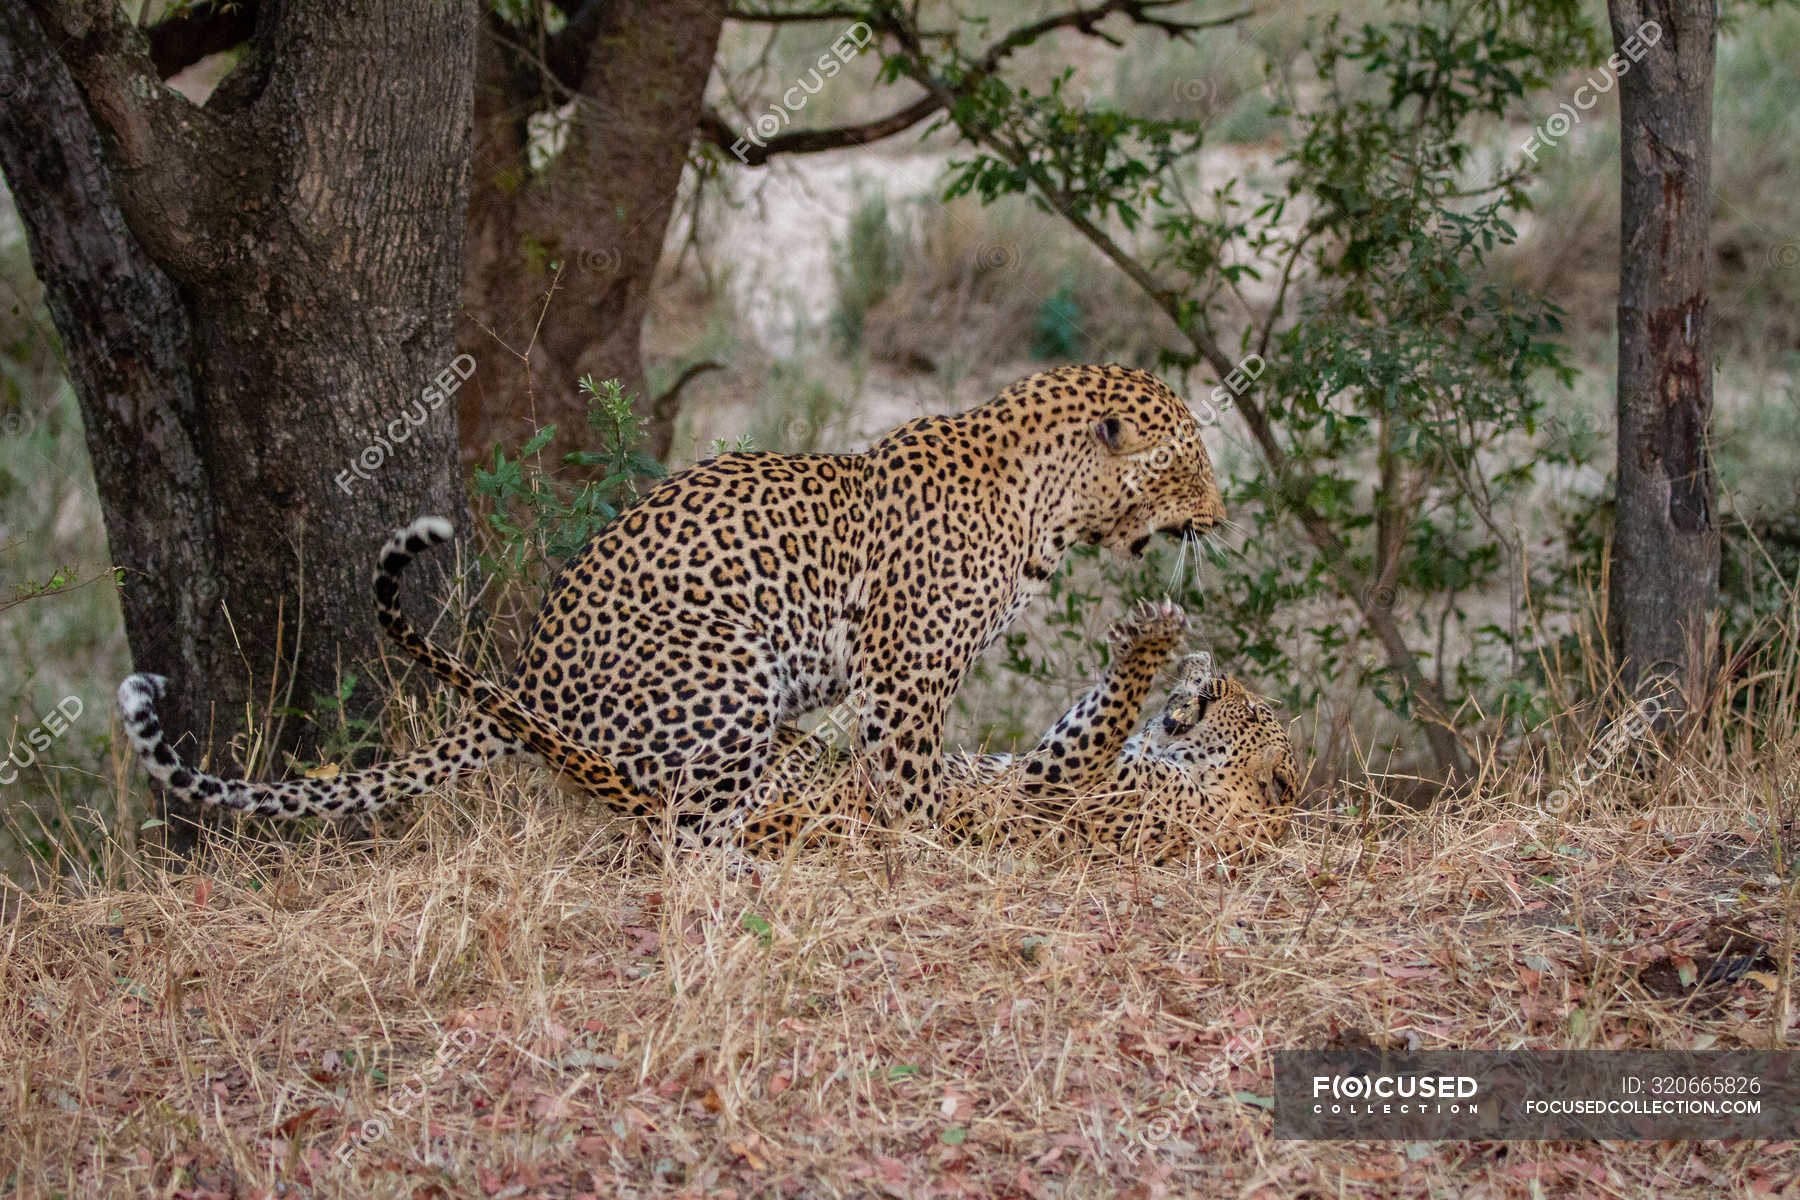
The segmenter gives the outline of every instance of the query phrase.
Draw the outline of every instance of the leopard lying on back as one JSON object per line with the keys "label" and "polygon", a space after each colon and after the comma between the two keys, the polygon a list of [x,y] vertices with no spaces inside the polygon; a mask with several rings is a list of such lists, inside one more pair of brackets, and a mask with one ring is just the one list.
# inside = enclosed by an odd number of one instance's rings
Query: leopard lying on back
{"label": "leopard lying on back", "polygon": [[[952,788],[943,831],[953,837],[1043,843],[1057,849],[1100,848],[1162,864],[1198,852],[1229,860],[1245,859],[1284,836],[1301,777],[1291,742],[1271,706],[1234,679],[1213,674],[1208,654],[1184,657],[1163,711],[1144,734],[1130,735],[1140,709],[1186,627],[1185,617],[1166,602],[1142,606],[1114,624],[1108,635],[1115,653],[1107,670],[1026,755],[954,754],[945,763]],[[742,832],[742,845],[756,852],[778,851],[797,841],[819,841],[879,826],[854,779],[853,761],[816,738],[789,730],[776,768],[764,783],[767,803]]]}

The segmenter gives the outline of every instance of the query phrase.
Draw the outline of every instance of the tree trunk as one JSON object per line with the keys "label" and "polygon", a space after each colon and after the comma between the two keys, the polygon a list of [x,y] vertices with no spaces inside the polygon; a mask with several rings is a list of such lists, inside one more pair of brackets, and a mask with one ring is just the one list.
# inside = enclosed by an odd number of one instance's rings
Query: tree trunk
{"label": "tree trunk", "polygon": [[[0,11],[0,164],[26,226],[32,260],[67,348],[115,564],[122,568],[125,625],[135,666],[172,677],[161,720],[189,757],[225,767],[249,711],[266,718],[268,697],[307,709],[380,645],[367,583],[381,539],[420,511],[464,517],[452,405],[421,398],[458,355],[452,341],[467,191],[475,13],[469,0],[310,0],[261,4],[246,55],[203,108],[165,87],[121,6],[28,1]],[[306,728],[285,722],[276,748],[303,750],[317,743]],[[191,845],[192,827],[172,821],[171,844]]]}
{"label": "tree trunk", "polygon": [[1709,307],[1710,125],[1716,34],[1713,0],[1610,0],[1609,13],[1621,68],[1621,232],[1617,406],[1618,432],[1616,530],[1609,588],[1609,635],[1628,694],[1640,694],[1652,680],[1665,677],[1694,700],[1708,682],[1707,631],[1717,594],[1720,556],[1716,481],[1708,446],[1712,401],[1712,351]]}
{"label": "tree trunk", "polygon": [[[464,462],[484,460],[496,442],[514,446],[542,424],[583,429],[587,408],[575,384],[582,375],[619,379],[649,419],[647,450],[660,459],[668,457],[676,414],[671,404],[653,407],[647,394],[639,341],[653,282],[723,22],[724,5],[707,1],[676,5],[650,0],[592,0],[564,6],[570,21],[553,39],[489,15],[481,38],[475,106],[475,185],[471,203],[460,343],[480,348],[477,378],[460,398]],[[528,116],[558,109],[574,99],[563,149],[538,172],[531,169]],[[560,285],[546,306],[545,296],[556,274],[551,264],[562,266]],[[531,371],[517,357],[530,348]]]}

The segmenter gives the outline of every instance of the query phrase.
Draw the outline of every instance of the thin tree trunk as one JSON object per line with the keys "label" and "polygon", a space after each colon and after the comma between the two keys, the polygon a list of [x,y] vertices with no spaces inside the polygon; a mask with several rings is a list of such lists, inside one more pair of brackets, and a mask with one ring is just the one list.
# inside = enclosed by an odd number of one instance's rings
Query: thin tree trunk
{"label": "thin tree trunk", "polygon": [[[554,38],[540,37],[490,14],[482,32],[475,104],[475,187],[471,203],[460,343],[480,348],[480,371],[461,401],[464,462],[484,460],[494,444],[517,445],[544,423],[583,430],[587,410],[576,384],[581,375],[619,379],[650,419],[647,450],[660,459],[668,457],[676,415],[671,404],[652,410],[639,345],[652,285],[723,22],[724,5],[708,2],[673,5],[654,0],[589,1],[572,10],[568,25]],[[574,98],[564,147],[540,172],[529,163],[528,117],[560,108]],[[545,306],[555,262],[563,267],[558,291]],[[531,347],[531,376],[507,348],[520,353]]]}
{"label": "thin tree trunk", "polygon": [[[422,397],[457,355],[452,339],[468,181],[474,9],[469,0],[311,0],[262,4],[245,58],[202,108],[164,86],[122,8],[30,0],[1,11],[0,161],[25,225],[33,262],[68,352],[115,564],[124,569],[123,610],[135,667],[172,677],[161,718],[190,756],[227,769],[247,712],[264,715],[271,680],[291,705],[336,693],[342,673],[379,648],[367,582],[380,539],[419,511],[464,514],[452,404]],[[315,745],[305,726],[288,721],[280,748]],[[172,822],[171,842],[191,845],[191,828]]]}
{"label": "thin tree trunk", "polygon": [[1615,44],[1625,66],[1620,75],[1621,143],[1621,233],[1617,404],[1618,436],[1616,531],[1609,589],[1609,638],[1622,664],[1622,682],[1632,695],[1664,676],[1693,697],[1709,678],[1707,632],[1717,595],[1720,555],[1716,481],[1708,444],[1713,396],[1710,312],[1710,124],[1716,33],[1713,0],[1610,0],[1609,11]]}

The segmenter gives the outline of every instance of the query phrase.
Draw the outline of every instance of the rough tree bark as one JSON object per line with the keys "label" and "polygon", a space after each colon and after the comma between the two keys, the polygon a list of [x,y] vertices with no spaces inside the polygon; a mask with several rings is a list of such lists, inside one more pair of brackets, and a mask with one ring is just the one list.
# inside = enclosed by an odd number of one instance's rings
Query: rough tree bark
{"label": "rough tree bark", "polygon": [[[482,349],[476,381],[463,395],[461,416],[465,461],[482,458],[495,443],[517,444],[543,423],[583,429],[587,409],[575,383],[584,374],[621,380],[649,418],[646,449],[661,460],[669,455],[676,414],[673,403],[656,406],[646,394],[640,339],[654,277],[723,22],[726,5],[708,0],[588,0],[564,5],[569,23],[552,38],[518,28],[491,13],[483,26],[475,104],[475,185],[471,203],[459,344]],[[567,142],[543,171],[532,172],[527,118],[572,102]],[[521,362],[495,342],[489,331],[518,353],[532,346],[529,384]],[[546,309],[552,262],[564,264],[560,287]]]}
{"label": "rough tree bark", "polygon": [[[1609,588],[1608,633],[1628,695],[1641,694],[1647,681],[1665,676],[1695,701],[1709,678],[1707,632],[1717,596],[1720,556],[1716,479],[1708,445],[1713,396],[1710,312],[1710,128],[1716,30],[1713,0],[1609,0],[1614,45],[1631,64],[1620,76],[1621,142],[1621,233],[1617,402],[1618,442],[1615,541]],[[1680,698],[1667,695],[1672,716]]]}
{"label": "rough tree bark", "polygon": [[[379,540],[419,511],[465,514],[451,404],[434,413],[421,395],[451,362],[468,179],[475,16],[471,0],[311,0],[261,4],[243,61],[200,108],[162,84],[143,39],[117,4],[27,0],[0,8],[0,163],[26,226],[32,259],[69,354],[114,562],[125,570],[122,606],[135,667],[172,677],[162,721],[191,757],[222,766],[248,712],[263,713],[272,680],[294,705],[336,692],[343,670],[379,648],[367,583]],[[343,474],[383,436],[391,447],[369,480]],[[291,720],[283,725],[280,748],[306,748],[308,731]],[[191,845],[192,826],[171,821],[172,844]]]}

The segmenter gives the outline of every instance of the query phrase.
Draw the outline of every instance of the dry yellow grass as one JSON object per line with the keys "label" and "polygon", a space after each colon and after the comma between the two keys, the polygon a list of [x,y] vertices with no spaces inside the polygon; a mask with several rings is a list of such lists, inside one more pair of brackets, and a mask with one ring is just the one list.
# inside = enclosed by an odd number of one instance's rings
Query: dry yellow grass
{"label": "dry yellow grass", "polygon": [[[1699,1196],[1800,1194],[1794,1143],[1301,1143],[1270,1137],[1271,1049],[1411,1043],[1423,1047],[1785,1047],[1794,1037],[1795,886],[1784,838],[1795,809],[1800,728],[1787,687],[1757,716],[1716,719],[1648,784],[1605,773],[1560,817],[1540,812],[1537,766],[1492,767],[1468,800],[1369,820],[1345,810],[1353,795],[1319,796],[1284,848],[1239,869],[1136,870],[1115,862],[1062,862],[914,842],[886,852],[810,853],[747,876],[711,860],[663,857],[647,840],[546,789],[530,771],[504,772],[390,820],[369,840],[330,831],[280,844],[212,838],[201,867],[161,872],[120,851],[100,877],[47,880],[0,894],[0,1180],[18,1195],[704,1196]],[[1738,961],[1733,979],[1687,987],[1717,959]]]}

